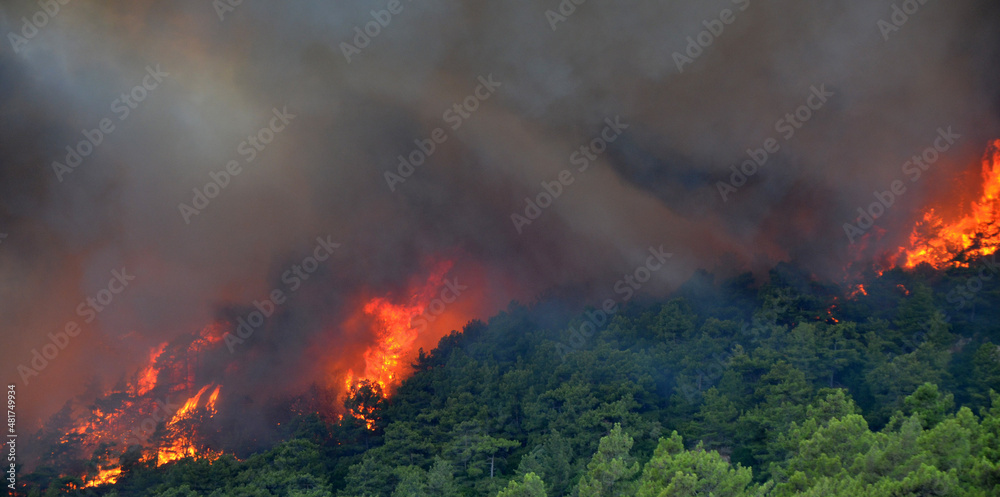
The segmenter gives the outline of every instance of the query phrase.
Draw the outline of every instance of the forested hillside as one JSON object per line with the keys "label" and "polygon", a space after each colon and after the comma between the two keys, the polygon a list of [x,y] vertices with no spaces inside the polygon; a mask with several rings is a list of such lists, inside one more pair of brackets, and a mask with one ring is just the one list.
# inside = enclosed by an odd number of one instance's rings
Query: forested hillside
{"label": "forested hillside", "polygon": [[[157,469],[137,460],[124,460],[126,471],[116,486],[77,492],[111,496],[489,496],[865,496],[1000,496],[1000,395],[1000,314],[993,266],[983,263],[947,273],[890,271],[847,296],[843,289],[819,284],[787,267],[778,267],[763,285],[748,275],[722,282],[700,273],[667,302],[634,303],[609,315],[592,308],[567,319],[557,303],[517,304],[486,322],[473,322],[442,340],[436,350],[420,356],[413,375],[386,400],[376,388],[362,388],[346,404],[375,422],[373,431],[351,415],[333,423],[304,414],[287,428],[287,440],[270,450],[244,459],[186,460]],[[56,478],[43,468],[27,478],[51,491],[73,485],[73,478]]]}

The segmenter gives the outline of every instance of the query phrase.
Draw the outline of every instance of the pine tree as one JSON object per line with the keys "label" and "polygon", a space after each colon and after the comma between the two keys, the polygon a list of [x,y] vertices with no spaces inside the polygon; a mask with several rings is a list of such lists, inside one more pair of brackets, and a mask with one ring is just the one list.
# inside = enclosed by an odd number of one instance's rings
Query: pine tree
{"label": "pine tree", "polygon": [[635,484],[634,480],[640,470],[638,462],[634,462],[629,452],[633,444],[633,438],[623,431],[620,424],[616,423],[608,436],[601,438],[598,449],[587,466],[587,470],[578,484],[577,491],[579,497],[631,497],[634,493]]}
{"label": "pine tree", "polygon": [[748,487],[751,483],[753,478],[751,469],[738,466],[734,468],[715,451],[705,451],[701,444],[693,451],[684,450],[682,438],[675,430],[669,438],[661,438],[653,456],[643,469],[637,492],[637,497],[682,497],[698,495],[709,495],[717,497],[736,497],[749,495]]}
{"label": "pine tree", "polygon": [[507,487],[499,492],[496,497],[546,497],[545,486],[541,478],[533,473],[527,473],[523,478],[521,483],[516,480],[511,480]]}

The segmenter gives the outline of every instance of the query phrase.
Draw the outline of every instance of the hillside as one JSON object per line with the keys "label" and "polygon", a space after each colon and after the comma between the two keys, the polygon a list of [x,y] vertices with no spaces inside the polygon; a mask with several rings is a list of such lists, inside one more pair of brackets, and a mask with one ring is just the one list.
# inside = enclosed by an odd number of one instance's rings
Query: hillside
{"label": "hillside", "polygon": [[[123,456],[124,475],[116,485],[76,491],[77,495],[236,496],[501,496],[844,495],[996,495],[1000,487],[1000,396],[1000,352],[996,322],[997,285],[988,281],[981,290],[950,301],[983,265],[946,273],[889,271],[852,297],[834,297],[835,288],[821,285],[785,267],[772,271],[769,283],[757,286],[748,275],[717,284],[703,273],[667,302],[632,305],[609,317],[592,308],[566,321],[556,303],[540,303],[529,308],[516,304],[486,323],[475,321],[442,340],[436,350],[420,356],[413,375],[387,400],[376,387],[362,387],[346,404],[351,412],[364,413],[375,429],[351,415],[330,424],[315,415],[300,416],[287,430],[288,439],[270,450],[244,459],[186,460],[159,468]],[[41,486],[71,488],[74,478],[51,478],[43,468],[25,479]]]}

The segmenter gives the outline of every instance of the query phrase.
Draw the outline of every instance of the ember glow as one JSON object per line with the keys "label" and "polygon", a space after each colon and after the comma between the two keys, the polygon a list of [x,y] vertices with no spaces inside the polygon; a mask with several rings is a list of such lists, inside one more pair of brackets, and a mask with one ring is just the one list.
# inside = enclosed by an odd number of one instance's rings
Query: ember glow
{"label": "ember glow", "polygon": [[998,224],[1000,193],[1000,140],[996,140],[989,147],[982,161],[982,192],[977,201],[973,201],[958,219],[945,219],[933,208],[927,209],[912,231],[908,247],[900,249],[899,259],[905,268],[913,268],[922,263],[926,263],[937,269],[952,265],[965,266],[970,260],[994,254],[1000,244],[1000,230]]}

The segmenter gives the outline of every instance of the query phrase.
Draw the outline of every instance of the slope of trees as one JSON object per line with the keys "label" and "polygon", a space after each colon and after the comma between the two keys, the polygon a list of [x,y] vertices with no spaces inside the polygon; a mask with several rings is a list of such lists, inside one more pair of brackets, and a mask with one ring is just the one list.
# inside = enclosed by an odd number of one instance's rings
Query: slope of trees
{"label": "slope of trees", "polygon": [[[350,416],[331,426],[314,417],[301,418],[289,440],[246,460],[185,461],[159,468],[134,463],[116,485],[94,490],[94,495],[395,497],[400,496],[812,496],[1000,495],[1000,330],[995,283],[961,300],[950,299],[976,268],[945,273],[889,271],[852,299],[785,266],[774,269],[767,284],[756,286],[748,275],[716,284],[701,273],[666,303],[633,304],[610,317],[591,309],[563,320],[545,302],[529,308],[515,304],[486,323],[472,322],[416,361],[414,374],[388,399],[366,399],[381,411],[374,434]],[[42,469],[33,478],[40,488],[69,488],[73,479],[48,477]]]}

